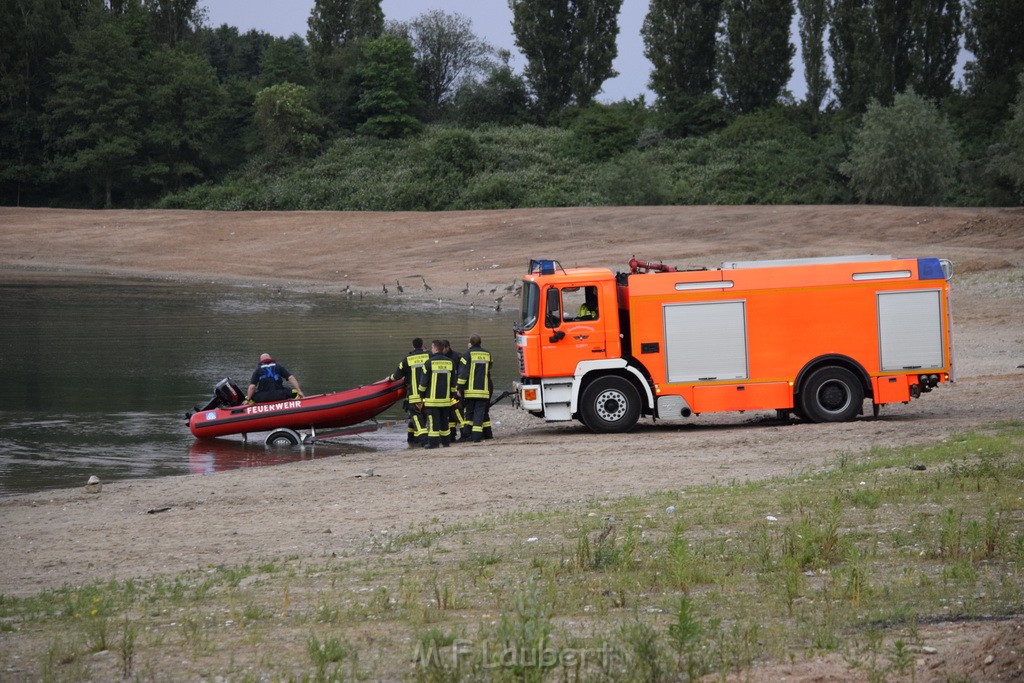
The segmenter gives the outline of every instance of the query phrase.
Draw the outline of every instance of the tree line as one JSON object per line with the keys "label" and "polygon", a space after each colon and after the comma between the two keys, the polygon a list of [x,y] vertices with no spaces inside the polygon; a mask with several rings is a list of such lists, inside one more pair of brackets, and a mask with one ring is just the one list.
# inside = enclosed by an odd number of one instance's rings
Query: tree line
{"label": "tree line", "polygon": [[[516,45],[526,59],[521,74],[510,67],[510,56],[479,39],[464,16],[431,10],[408,22],[387,21],[378,0],[315,0],[305,36],[278,37],[225,25],[210,28],[198,0],[6,0],[0,4],[0,204],[135,208],[204,194],[193,189],[237,185],[240,177],[295,172],[314,165],[330,176],[329,152],[351,148],[352,139],[392,141],[441,151],[434,161],[471,174],[481,130],[513,127],[528,131],[562,130],[573,161],[641,166],[635,155],[659,153],[671,178],[650,178],[651,185],[672,183],[674,192],[639,192],[631,201],[715,201],[714,193],[696,193],[665,149],[697,159],[694,149],[723,147],[757,165],[756,146],[799,130],[804,163],[821,184],[840,188],[810,195],[825,201],[1015,204],[1024,200],[1024,106],[1020,92],[1024,64],[1024,0],[651,0],[642,31],[654,101],[595,102],[605,81],[613,77],[621,0],[509,0]],[[786,90],[795,62],[789,27],[797,15],[807,95],[799,102]],[[553,202],[615,201],[614,182],[603,195],[597,189],[549,194]],[[804,195],[753,187],[745,197],[750,201],[804,201]],[[963,46],[973,55],[960,82],[954,76]],[[451,208],[427,199],[412,208]],[[437,137],[436,128],[468,132]],[[427,143],[411,142],[427,132]]]}

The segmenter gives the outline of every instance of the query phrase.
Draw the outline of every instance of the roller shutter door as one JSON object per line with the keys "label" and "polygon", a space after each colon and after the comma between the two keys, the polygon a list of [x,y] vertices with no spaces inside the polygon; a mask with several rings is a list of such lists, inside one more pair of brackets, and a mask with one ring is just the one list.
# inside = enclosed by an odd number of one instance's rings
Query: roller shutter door
{"label": "roller shutter door", "polygon": [[745,312],[745,302],[741,301],[665,305],[664,310],[667,372],[668,382],[687,382],[744,379],[748,376]]}
{"label": "roller shutter door", "polygon": [[939,290],[886,292],[877,294],[878,306],[880,356],[881,371],[893,371],[911,369],[935,369],[944,367],[942,322],[940,294]]}

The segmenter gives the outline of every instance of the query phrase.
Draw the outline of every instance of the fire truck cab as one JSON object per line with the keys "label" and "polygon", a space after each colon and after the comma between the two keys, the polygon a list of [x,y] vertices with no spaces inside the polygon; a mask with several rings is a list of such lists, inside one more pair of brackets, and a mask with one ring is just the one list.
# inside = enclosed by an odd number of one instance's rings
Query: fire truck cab
{"label": "fire truck cab", "polygon": [[949,289],[951,263],[942,259],[865,256],[722,263],[721,267],[682,270],[659,263],[630,261],[630,271],[616,274],[605,268],[562,268],[555,260],[533,260],[523,281],[521,318],[514,333],[521,380],[515,386],[520,407],[549,421],[580,420],[595,432],[629,431],[642,415],[665,421],[681,421],[706,412],[772,410],[817,422],[850,420],[863,412],[863,400],[871,398],[875,415],[882,404],[909,401],[952,379]]}

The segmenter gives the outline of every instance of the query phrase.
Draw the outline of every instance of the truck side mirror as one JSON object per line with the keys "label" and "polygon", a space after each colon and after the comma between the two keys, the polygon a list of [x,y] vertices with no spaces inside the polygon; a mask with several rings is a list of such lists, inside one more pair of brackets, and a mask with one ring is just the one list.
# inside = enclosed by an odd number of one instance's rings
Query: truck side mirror
{"label": "truck side mirror", "polygon": [[560,330],[556,330],[548,340],[552,343],[556,343],[562,339],[566,336],[564,331]]}

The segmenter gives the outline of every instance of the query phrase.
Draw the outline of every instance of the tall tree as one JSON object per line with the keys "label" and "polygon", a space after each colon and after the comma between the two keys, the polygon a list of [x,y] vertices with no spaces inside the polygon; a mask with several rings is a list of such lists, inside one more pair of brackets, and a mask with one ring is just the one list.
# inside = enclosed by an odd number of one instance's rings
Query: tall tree
{"label": "tall tree", "polygon": [[301,36],[294,34],[287,38],[274,38],[263,54],[260,64],[260,72],[259,81],[262,86],[267,87],[278,83],[289,82],[300,85],[307,86],[312,83],[312,73],[310,69],[308,48]]}
{"label": "tall tree", "polygon": [[1011,117],[1007,122],[1005,130],[1009,158],[1001,166],[1014,183],[1017,191],[1017,201],[1024,204],[1024,71],[1018,77],[1018,93],[1015,101],[1010,107]]}
{"label": "tall tree", "polygon": [[954,71],[960,51],[960,39],[963,32],[960,0],[914,0],[911,21],[913,36],[911,52],[911,85],[917,93],[927,98],[938,101],[948,97],[953,91],[952,83]]}
{"label": "tall tree", "polygon": [[364,118],[358,129],[362,133],[382,138],[400,138],[418,131],[422,125],[413,115],[418,103],[412,46],[406,41],[391,35],[384,35],[362,45],[363,59],[359,67],[361,86],[357,109]]}
{"label": "tall tree", "polygon": [[583,105],[589,103],[600,90],[605,80],[616,75],[611,65],[617,53],[616,40],[618,32],[617,16],[623,0],[508,0],[513,13],[512,25],[516,43],[527,59],[525,77],[536,96],[538,108],[543,116],[549,117],[572,103]]}
{"label": "tall tree", "polygon": [[332,123],[346,128],[355,125],[359,117],[356,104],[360,95],[358,82],[361,57],[361,43],[379,37],[384,30],[384,17],[380,5],[381,0],[316,0],[308,21],[307,39],[309,44],[311,65],[315,78],[315,92],[321,109]]}
{"label": "tall tree", "polygon": [[873,8],[878,42],[880,48],[877,75],[877,95],[884,104],[891,104],[895,95],[906,90],[911,78],[911,51],[913,36],[911,21],[913,0],[874,0]]}
{"label": "tall tree", "polygon": [[198,0],[144,0],[144,4],[149,11],[155,28],[158,40],[173,47],[193,34],[195,30],[201,26],[205,13],[205,9],[198,7]]}
{"label": "tall tree", "polygon": [[226,100],[213,68],[206,60],[181,48],[161,46],[148,55],[144,64],[147,81],[143,108],[144,126],[142,142],[147,161],[145,168],[146,179],[158,192],[177,191],[192,183],[206,179],[217,163],[222,140],[221,124]]}
{"label": "tall tree", "polygon": [[103,196],[103,206],[112,207],[115,188],[127,192],[134,188],[139,172],[139,151],[142,144],[144,93],[142,62],[147,49],[148,19],[137,11],[129,11],[119,17],[101,7],[92,9],[85,18],[84,25],[73,37],[69,52],[57,58],[54,90],[48,102],[48,135],[53,153],[52,168],[56,176],[65,180],[81,182]]}
{"label": "tall tree", "polygon": [[816,119],[831,85],[826,69],[824,35],[828,20],[828,0],[797,0],[797,5],[800,13],[799,30],[807,91],[804,104]]}
{"label": "tall tree", "polygon": [[872,10],[871,0],[831,0],[831,28],[829,36],[829,45],[833,66],[834,92],[842,108],[855,112],[863,112],[876,92],[875,82],[880,48]]}
{"label": "tall tree", "polygon": [[572,98],[570,75],[572,68],[567,55],[571,48],[573,28],[570,0],[554,0],[549,8],[540,0],[509,0],[513,15],[512,25],[517,45],[527,59],[524,77],[536,97],[538,110],[547,118],[567,106]]}
{"label": "tall tree", "polygon": [[[215,29],[199,28],[192,42],[200,54],[204,55],[215,69],[219,80],[223,82],[234,77],[246,80],[255,80],[260,76],[264,55],[274,42],[281,40],[265,32],[252,30],[240,35],[236,27],[223,24]],[[304,45],[301,37],[295,36]]]}
{"label": "tall tree", "polygon": [[301,85],[285,82],[273,85],[260,91],[255,97],[255,121],[262,135],[265,150],[275,160],[306,157],[315,152],[320,143],[319,137],[323,130],[323,121],[315,111],[313,99],[308,90]]}
{"label": "tall tree", "polygon": [[473,33],[471,20],[460,14],[449,14],[439,10],[431,10],[413,20],[405,27],[414,50],[417,74],[422,85],[424,104],[430,116],[435,117],[445,104],[450,103],[461,84],[484,68],[488,56],[493,53],[493,48]]}
{"label": "tall tree", "polygon": [[724,0],[724,30],[720,46],[720,68],[723,88],[728,105],[740,113],[747,113],[776,102],[781,95],[792,74],[792,59],[796,49],[789,40],[794,8],[793,0]]}
{"label": "tall tree", "polygon": [[648,85],[656,93],[658,108],[662,117],[662,127],[671,134],[680,136],[701,135],[720,125],[724,119],[723,103],[715,94],[717,49],[716,36],[722,13],[722,0],[652,0],[641,31],[645,46],[645,55],[653,65]]}
{"label": "tall tree", "polygon": [[612,64],[617,54],[618,16],[623,0],[575,0],[575,39],[572,45],[572,55],[578,66],[572,73],[571,86],[575,103],[581,106],[588,105],[600,91],[604,82],[608,79],[618,75],[612,68]]}
{"label": "tall tree", "polygon": [[472,127],[488,123],[494,123],[510,126],[530,122],[530,102],[527,87],[522,77],[514,73],[510,65],[511,53],[506,50],[498,50],[498,63],[487,67],[487,74],[481,83],[472,79],[464,84],[457,92],[454,104],[454,118],[460,125]]}
{"label": "tall tree", "polygon": [[337,56],[344,48],[361,40],[375,38],[382,33],[384,26],[384,17],[379,0],[315,0],[308,22],[307,40],[309,44],[312,65],[319,78],[337,79],[339,65]]}
{"label": "tall tree", "polygon": [[968,63],[966,69],[970,86],[976,91],[990,84],[999,83],[1010,86],[1006,89],[1011,98],[1016,89],[1016,77],[1024,61],[1024,4],[1020,0],[966,0],[966,48],[973,53],[974,59]]}
{"label": "tall tree", "polygon": [[86,8],[87,0],[8,0],[0,3],[0,203],[21,204],[25,195],[39,188],[43,180],[43,135],[42,114],[45,101],[52,87],[53,66],[50,59],[69,46],[70,37]]}
{"label": "tall tree", "polygon": [[644,53],[653,66],[648,83],[661,102],[672,103],[684,97],[698,97],[711,94],[715,88],[716,62],[716,34],[722,10],[722,0],[651,0],[641,31],[645,46]]}

